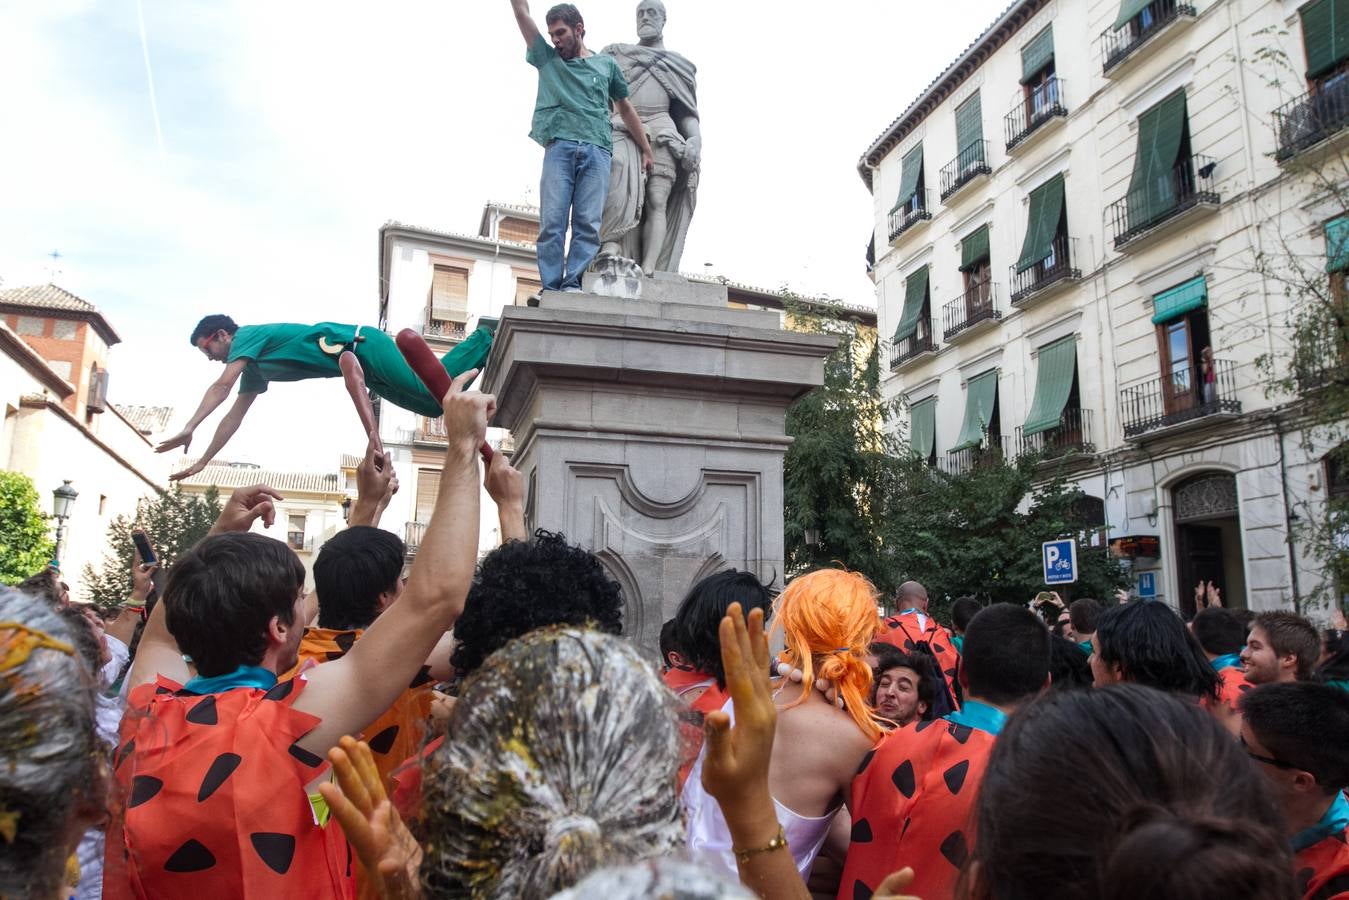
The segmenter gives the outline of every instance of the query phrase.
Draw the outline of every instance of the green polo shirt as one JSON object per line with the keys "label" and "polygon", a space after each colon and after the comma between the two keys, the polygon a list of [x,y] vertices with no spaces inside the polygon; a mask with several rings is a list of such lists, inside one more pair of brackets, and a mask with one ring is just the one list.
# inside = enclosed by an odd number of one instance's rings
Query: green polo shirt
{"label": "green polo shirt", "polygon": [[[233,337],[227,361],[249,359],[239,382],[239,393],[261,393],[266,391],[270,382],[341,376],[337,355],[354,340],[356,326],[335,323],[302,324],[277,323],[240,326]],[[328,346],[332,352],[324,352],[321,346]]]}
{"label": "green polo shirt", "polygon": [[609,56],[600,53],[565,61],[547,39],[539,34],[526,52],[526,60],[539,70],[537,95],[530,137],[543,146],[554,140],[573,140],[612,149],[612,132],[609,102],[626,98],[630,90],[618,64]]}

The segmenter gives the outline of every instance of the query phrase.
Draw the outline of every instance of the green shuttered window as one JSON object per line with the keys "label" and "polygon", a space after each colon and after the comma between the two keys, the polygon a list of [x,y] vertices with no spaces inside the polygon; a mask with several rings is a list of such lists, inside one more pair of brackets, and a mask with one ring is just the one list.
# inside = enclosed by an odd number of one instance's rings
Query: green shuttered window
{"label": "green shuttered window", "polygon": [[966,405],[964,418],[957,445],[952,448],[952,452],[976,446],[982,443],[984,435],[992,416],[997,397],[997,370],[992,370],[969,379],[966,388]]}
{"label": "green shuttered window", "polygon": [[1064,212],[1064,176],[1060,173],[1031,192],[1029,200],[1029,210],[1027,231],[1017,265],[1018,274],[1044,261],[1053,254],[1053,242],[1059,231]]}
{"label": "green shuttered window", "polygon": [[936,397],[913,404],[911,408],[911,446],[918,458],[926,460],[932,455],[935,445],[935,421]]}
{"label": "green shuttered window", "polygon": [[907,277],[906,284],[905,300],[900,321],[893,338],[896,343],[912,336],[916,331],[922,313],[928,290],[929,267],[925,265]]}
{"label": "green shuttered window", "polygon": [[[975,94],[959,106],[955,112],[957,144],[958,154],[963,155],[970,146],[983,140],[981,103],[979,92]],[[962,159],[962,165],[970,162]]]}
{"label": "green shuttered window", "polygon": [[1030,411],[1023,426],[1023,435],[1028,436],[1041,433],[1058,427],[1071,391],[1076,372],[1076,334],[1042,347],[1038,354],[1038,366],[1035,392]]}
{"label": "green shuttered window", "polygon": [[1206,306],[1207,297],[1205,276],[1200,276],[1155,295],[1153,299],[1154,309],[1153,324],[1163,324],[1178,318],[1191,311]]}
{"label": "green shuttered window", "polygon": [[1117,30],[1128,24],[1130,20],[1137,16],[1150,4],[1151,0],[1123,0],[1117,17],[1112,27]]}
{"label": "green shuttered window", "polygon": [[901,182],[899,194],[895,206],[891,208],[891,213],[908,206],[918,188],[923,168],[923,151],[921,143],[906,153],[902,160]]}
{"label": "green shuttered window", "polygon": [[1335,68],[1349,56],[1349,0],[1314,0],[1300,10],[1304,46],[1307,62],[1307,78],[1318,78]]}
{"label": "green shuttered window", "polygon": [[989,241],[989,225],[984,225],[966,237],[961,242],[961,262],[960,271],[964,272],[974,269],[979,263],[989,260],[990,256]]}
{"label": "green shuttered window", "polygon": [[1349,217],[1340,217],[1326,223],[1324,227],[1327,260],[1326,267],[1327,272],[1340,272],[1349,270]]}
{"label": "green shuttered window", "polygon": [[1185,92],[1182,88],[1139,116],[1137,153],[1129,187],[1127,202],[1130,227],[1138,227],[1154,220],[1173,208],[1177,202],[1174,170],[1178,163],[1187,121]]}
{"label": "green shuttered window", "polygon": [[1047,27],[1022,49],[1023,76],[1021,80],[1023,84],[1029,81],[1054,60],[1054,50],[1052,26]]}

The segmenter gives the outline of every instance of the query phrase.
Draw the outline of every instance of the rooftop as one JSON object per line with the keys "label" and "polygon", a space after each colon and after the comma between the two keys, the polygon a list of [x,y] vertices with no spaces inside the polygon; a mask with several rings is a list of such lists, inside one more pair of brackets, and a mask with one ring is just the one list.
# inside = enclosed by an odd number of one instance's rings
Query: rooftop
{"label": "rooftop", "polygon": [[55,314],[57,318],[73,318],[90,322],[109,346],[120,342],[120,338],[97,308],[92,304],[58,286],[49,283],[45,285],[21,286],[0,291],[0,310],[7,307],[16,312],[37,311]]}
{"label": "rooftop", "polygon": [[207,466],[202,472],[182,480],[183,486],[204,488],[215,486],[223,491],[263,483],[275,489],[284,496],[288,493],[312,493],[345,495],[345,482],[337,472],[324,473],[308,472],[289,472],[265,469],[247,464],[214,463]]}
{"label": "rooftop", "polygon": [[127,422],[141,434],[146,435],[157,433],[166,430],[174,411],[172,406],[152,406],[115,404],[117,410]]}

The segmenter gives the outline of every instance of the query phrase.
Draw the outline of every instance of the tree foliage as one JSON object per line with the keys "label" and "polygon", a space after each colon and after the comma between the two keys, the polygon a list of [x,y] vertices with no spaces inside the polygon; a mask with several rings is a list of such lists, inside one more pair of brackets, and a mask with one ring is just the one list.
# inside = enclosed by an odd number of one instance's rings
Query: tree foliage
{"label": "tree foliage", "polygon": [[130,572],[133,560],[132,530],[139,528],[147,534],[163,568],[167,568],[183,553],[205,537],[222,511],[217,490],[211,486],[204,495],[187,494],[177,485],[162,494],[141,498],[133,517],[117,516],[108,525],[107,548],[98,571],[91,566],[85,568],[84,579],[89,601],[102,609],[124,603],[132,588]]}
{"label": "tree foliage", "polygon": [[17,472],[0,471],[0,583],[15,583],[42,571],[51,561],[54,551],[54,543],[49,536],[49,527],[40,503],[40,496],[31,479]]}

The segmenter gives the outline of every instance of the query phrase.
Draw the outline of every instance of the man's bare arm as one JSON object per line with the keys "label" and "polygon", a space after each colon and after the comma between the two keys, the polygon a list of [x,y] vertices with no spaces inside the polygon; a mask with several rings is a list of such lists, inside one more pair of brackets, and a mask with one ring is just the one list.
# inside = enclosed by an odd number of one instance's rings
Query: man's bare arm
{"label": "man's bare arm", "polygon": [[179,480],[201,472],[206,466],[225,445],[237,430],[248,410],[258,395],[254,393],[240,394],[237,397],[233,405],[220,422],[212,439],[203,455],[191,466],[170,476],[170,480]]}
{"label": "man's bare arm", "polygon": [[645,128],[637,112],[629,99],[625,97],[615,102],[615,106],[628,132],[637,143],[642,157],[642,169],[649,173],[652,169],[654,162],[651,147],[647,137]]}
{"label": "man's bare arm", "polygon": [[527,46],[532,46],[535,41],[541,34],[530,14],[527,0],[511,0],[511,6],[522,35]]}
{"label": "man's bare arm", "polygon": [[231,390],[248,363],[247,359],[239,359],[227,364],[221,375],[207,390],[197,409],[179,433],[157,445],[156,452],[162,453],[180,446],[185,452],[190,444],[196,428],[227,399]]}

